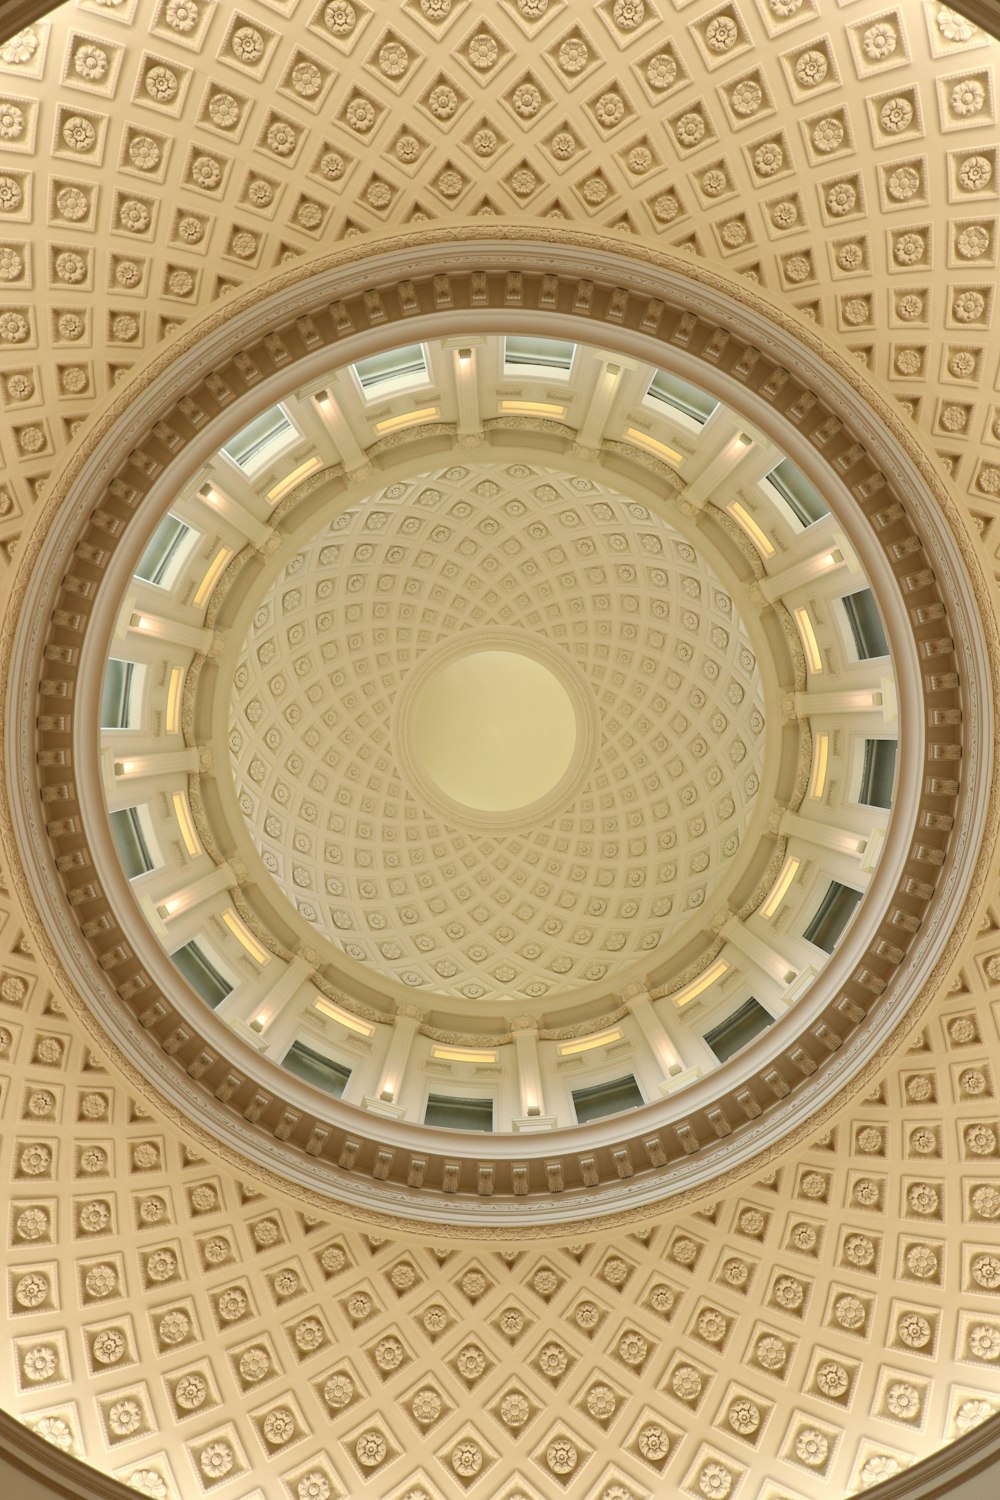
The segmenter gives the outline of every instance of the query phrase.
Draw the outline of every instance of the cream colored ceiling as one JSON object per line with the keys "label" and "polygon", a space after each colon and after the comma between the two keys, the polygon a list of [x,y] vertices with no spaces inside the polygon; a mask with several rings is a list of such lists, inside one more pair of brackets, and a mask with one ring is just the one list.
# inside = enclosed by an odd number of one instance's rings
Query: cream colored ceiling
{"label": "cream colored ceiling", "polygon": [[[300,914],[355,961],[405,984],[474,1001],[532,999],[609,982],[639,962],[647,973],[721,882],[737,855],[760,789],[765,737],[764,700],[756,654],[731,596],[688,540],[622,492],[562,468],[472,460],[382,490],[326,527],[287,566],[260,603],[234,676],[230,747],[239,803],[265,864]],[[475,634],[482,640],[541,641],[578,674],[595,728],[582,783],[562,805],[494,835],[426,804],[401,753],[399,710],[408,679],[442,644]]]}
{"label": "cream colored ceiling", "polygon": [[10,537],[72,430],[122,372],[190,315],[256,273],[341,238],[423,219],[486,214],[562,217],[659,238],[723,260],[843,337],[912,411],[981,514],[991,516],[1000,444],[995,428],[992,272],[996,261],[995,44],[940,4],[833,9],[828,20],[812,0],[681,10],[654,7],[525,0],[480,11],[468,4],[306,6],[109,5],[90,0],[59,10],[3,49],[5,175],[2,352],[5,450],[11,466],[6,526]]}
{"label": "cream colored ceiling", "polygon": [[[246,1500],[352,1497],[643,1500],[673,1492],[713,1500],[807,1500],[868,1485],[945,1443],[1000,1405],[996,1074],[1000,923],[986,891],[979,929],[927,1026],[830,1130],[700,1213],[668,1213],[620,1242],[477,1249],[365,1237],[287,1198],[262,1198],[219,1160],[202,1161],[161,1121],[149,1118],[54,998],[10,892],[0,898],[2,1105],[11,1354],[0,1371],[2,1402],[52,1439],[153,1497],[209,1493]],[[1000,477],[993,292],[996,238],[995,47],[939,6],[689,6],[678,14],[646,3],[473,5],[327,6],[140,5],[67,7],[4,48],[2,304],[4,547],[8,556],[58,454],[112,383],[195,309],[290,254],[415,218],[475,213],[558,215],[683,243],[751,275],[847,341],[910,407],[929,444],[944,456],[988,547]]]}
{"label": "cream colored ceiling", "polygon": [[534,1500],[657,1500],[666,1494],[801,1500],[862,1489],[965,1430],[1000,1405],[1000,1265],[996,1252],[998,1127],[995,1065],[1000,928],[989,910],[954,989],[928,1026],[835,1125],[723,1198],[611,1238],[490,1247],[360,1233],[291,1198],[267,1196],[148,1116],[57,1010],[24,942],[15,904],[3,899],[4,1172],[10,1185],[7,1286],[10,1350],[3,1372],[4,1402],[39,1431],[152,1496],[217,1493],[245,1500],[370,1495],[455,1500],[467,1494]]}

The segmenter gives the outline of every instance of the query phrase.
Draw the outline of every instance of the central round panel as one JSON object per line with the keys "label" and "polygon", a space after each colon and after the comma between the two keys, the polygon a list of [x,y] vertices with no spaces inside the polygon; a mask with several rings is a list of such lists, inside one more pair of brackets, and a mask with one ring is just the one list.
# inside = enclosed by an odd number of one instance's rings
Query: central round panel
{"label": "central round panel", "polygon": [[479,649],[444,664],[420,686],[411,707],[409,729],[414,756],[431,782],[447,797],[471,809],[488,813],[527,809],[558,785],[572,764],[579,732],[572,699],[554,673],[533,658],[515,651]]}

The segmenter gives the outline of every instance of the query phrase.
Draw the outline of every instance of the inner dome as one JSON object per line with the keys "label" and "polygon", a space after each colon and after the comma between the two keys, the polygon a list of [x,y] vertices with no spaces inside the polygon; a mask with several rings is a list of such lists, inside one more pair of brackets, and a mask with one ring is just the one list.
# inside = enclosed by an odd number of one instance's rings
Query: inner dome
{"label": "inner dome", "polygon": [[[504,1132],[560,1127],[676,1094],[746,1049],[765,1059],[788,1011],[827,1002],[875,910],[865,901],[891,827],[899,736],[894,664],[880,608],[842,517],[806,470],[744,414],[673,372],[578,342],[487,335],[471,347],[436,339],[322,373],[258,410],[185,480],[152,533],[125,592],[100,701],[101,755],[114,841],[143,921],[178,977],[244,1044],[348,1103],[417,1123],[446,1124],[437,1096],[473,1100],[478,1127]],[[507,811],[481,806],[496,794],[439,783],[414,742],[412,710],[437,672],[485,653],[534,661],[569,697],[575,733],[534,787],[510,792]],[[484,713],[472,710],[454,765],[476,770]],[[559,695],[551,687],[519,716],[536,725]],[[576,439],[599,409],[601,447]],[[350,468],[337,454],[368,455]]]}
{"label": "inner dome", "polygon": [[488,813],[524,810],[557,787],[572,763],[578,740],[578,726],[572,700],[555,673],[525,654],[511,650],[478,649],[442,665],[420,686],[411,710],[409,730],[416,758],[429,778],[445,796],[466,807]]}
{"label": "inner dome", "polygon": [[[382,489],[325,525],[288,563],[258,604],[234,672],[229,727],[231,764],[239,807],[263,863],[296,912],[354,962],[408,987],[475,1002],[546,998],[611,981],[639,963],[651,963],[707,905],[723,897],[744,868],[744,839],[760,798],[766,743],[765,680],[739,604],[701,551],[664,518],[611,484],[562,466],[472,457]],[[536,780],[524,795],[514,775],[497,809],[478,713],[452,735],[419,738],[421,711],[455,691],[454,668],[474,684],[480,655],[447,659],[473,632],[475,645],[514,647],[489,652],[517,716],[502,727],[512,744],[542,740],[544,760],[526,754],[519,765]],[[590,738],[568,800],[546,798],[577,753],[577,711],[553,672],[569,684]],[[525,808],[515,819],[484,825],[477,813],[503,810]],[[434,768],[453,780],[435,793]],[[561,719],[544,727],[554,706]]]}

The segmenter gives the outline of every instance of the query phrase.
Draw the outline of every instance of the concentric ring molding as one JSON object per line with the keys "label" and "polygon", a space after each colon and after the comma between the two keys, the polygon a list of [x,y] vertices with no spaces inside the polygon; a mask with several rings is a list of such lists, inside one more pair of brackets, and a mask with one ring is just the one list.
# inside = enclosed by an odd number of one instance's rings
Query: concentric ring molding
{"label": "concentric ring molding", "polygon": [[[758,293],[678,256],[631,248],[582,231],[504,231],[480,227],[464,234],[429,230],[389,243],[376,258],[353,248],[284,270],[183,333],[136,372],[94,419],[56,478],[21,557],[17,598],[3,633],[3,687],[8,756],[2,834],[38,944],[91,1026],[141,1093],[242,1169],[314,1199],[332,1194],[347,1210],[384,1223],[430,1219],[472,1232],[504,1236],[538,1225],[556,1232],[576,1217],[622,1219],[648,1213],[653,1202],[712,1191],[800,1137],[878,1066],[928,1002],[964,933],[996,833],[997,799],[989,787],[996,709],[988,686],[998,647],[974,553],[939,475],[877,388],[809,329]],[[266,380],[276,376],[300,383],[339,346],[345,360],[393,343],[399,321],[411,339],[456,323],[464,328],[569,327],[622,352],[637,348],[740,405],[817,479],[836,476],[872,529],[853,537],[882,603],[902,684],[903,757],[915,795],[897,811],[870,901],[881,917],[862,954],[846,941],[827,971],[835,991],[809,997],[737,1060],[678,1096],[629,1115],[537,1140],[490,1138],[493,1194],[483,1202],[475,1196],[483,1139],[378,1120],[328,1100],[258,1059],[188,997],[161,994],[128,941],[90,862],[98,789],[79,782],[86,751],[75,728],[73,690],[88,627],[103,605],[100,580],[140,501],[161,505],[170,463],[182,450],[203,457],[211,418],[225,414],[233,430]],[[425,1188],[407,1189],[408,1165],[414,1153],[426,1159]],[[248,1142],[245,1121],[260,1127]]]}

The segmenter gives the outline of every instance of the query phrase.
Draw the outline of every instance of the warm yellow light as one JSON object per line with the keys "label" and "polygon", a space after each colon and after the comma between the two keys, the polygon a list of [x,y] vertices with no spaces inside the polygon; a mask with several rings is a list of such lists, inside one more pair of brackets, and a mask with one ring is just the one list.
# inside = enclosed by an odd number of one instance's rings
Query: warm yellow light
{"label": "warm yellow light", "polygon": [[822,796],[824,791],[829,759],[830,738],[827,733],[817,733],[814,739],[813,758],[811,778],[809,788],[809,797],[818,798]]}
{"label": "warm yellow light", "polygon": [[775,548],[757,523],[739,502],[734,501],[729,504],[727,508],[729,512],[752,541],[763,556],[769,557],[774,554]]}
{"label": "warm yellow light", "polygon": [[175,792],[172,797],[172,803],[187,853],[192,856],[198,855],[201,851],[201,846],[196,833],[190,808],[186,794],[182,792]]}
{"label": "warm yellow light", "polygon": [[682,1008],[714,984],[728,969],[728,964],[720,958],[698,977],[689,984],[673,995],[673,1001],[678,1008]]}
{"label": "warm yellow light", "polygon": [[775,914],[788,891],[802,862],[797,857],[789,856],[786,860],[772,888],[760,909],[761,917],[768,920]]}
{"label": "warm yellow light", "polygon": [[179,732],[182,687],[185,673],[183,668],[172,668],[168,684],[166,711],[166,732],[171,734]]}
{"label": "warm yellow light", "polygon": [[266,964],[271,956],[267,949],[257,940],[245,925],[234,910],[230,909],[222,914],[222,921],[255,961],[262,966]]}
{"label": "warm yellow light", "polygon": [[138,773],[141,769],[141,763],[134,760],[123,760],[114,762],[114,769],[116,776],[123,777]]}
{"label": "warm yellow light", "polygon": [[314,1001],[314,1008],[323,1014],[335,1020],[348,1029],[359,1034],[369,1037],[373,1035],[375,1030],[375,1026],[365,1022],[321,996],[317,996]]}
{"label": "warm yellow light", "polygon": [[806,608],[802,607],[793,610],[793,614],[801,636],[809,668],[815,674],[822,672],[822,660],[816,635],[812,620]]}
{"label": "warm yellow light", "polygon": [[157,913],[162,918],[168,918],[181,908],[182,902],[180,898],[175,896],[161,903],[157,907]]}
{"label": "warm yellow light", "polygon": [[223,547],[219,551],[206,572],[193,598],[194,606],[199,607],[207,600],[233,555],[232,549]]}
{"label": "warm yellow light", "polygon": [[683,456],[674,449],[634,427],[625,428],[624,437],[632,442],[645,448],[656,456],[674,465],[680,465],[683,461]]}
{"label": "warm yellow light", "polygon": [[267,499],[273,505],[296,486],[299,482],[321,466],[322,460],[318,455],[314,455],[295,468],[271,489],[267,491]]}
{"label": "warm yellow light", "polygon": [[538,415],[561,420],[565,415],[566,409],[562,404],[512,400],[501,400],[499,407],[502,412],[519,414]]}
{"label": "warm yellow light", "polygon": [[455,1061],[471,1063],[496,1063],[498,1054],[494,1051],[457,1048],[443,1046],[432,1048],[432,1057],[440,1060]]}
{"label": "warm yellow light", "polygon": [[437,418],[441,414],[438,406],[431,406],[389,418],[374,424],[376,433],[382,434]]}
{"label": "warm yellow light", "polygon": [[622,1036],[621,1030],[616,1028],[592,1035],[577,1041],[561,1044],[559,1050],[560,1056],[570,1056],[605,1046],[620,1040]]}

